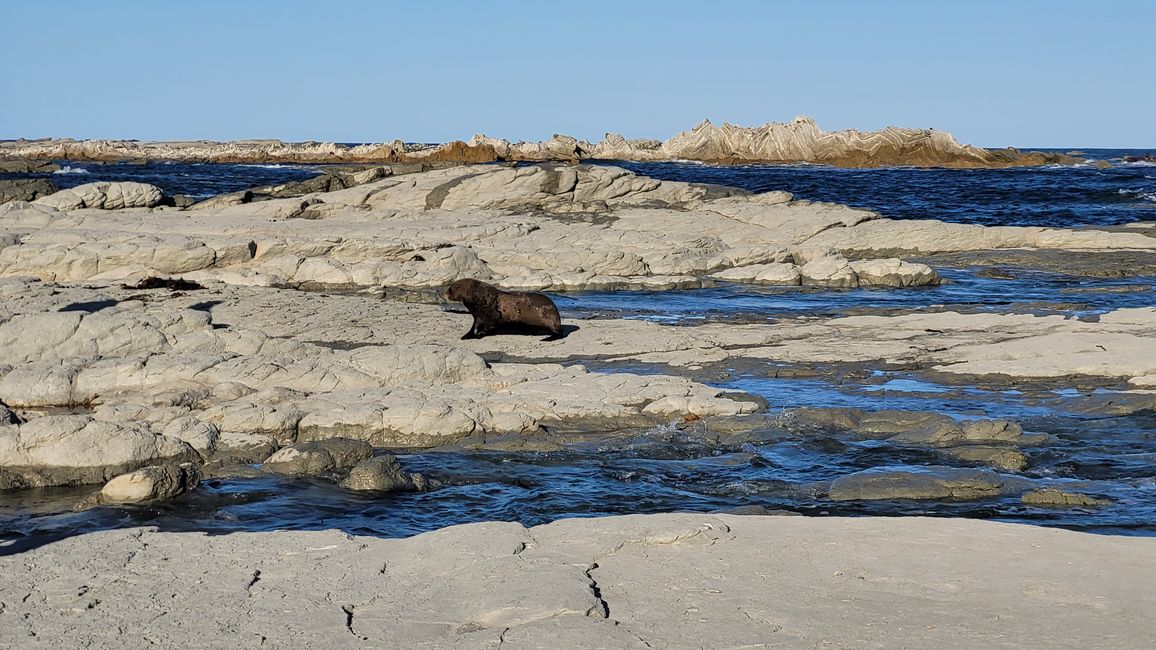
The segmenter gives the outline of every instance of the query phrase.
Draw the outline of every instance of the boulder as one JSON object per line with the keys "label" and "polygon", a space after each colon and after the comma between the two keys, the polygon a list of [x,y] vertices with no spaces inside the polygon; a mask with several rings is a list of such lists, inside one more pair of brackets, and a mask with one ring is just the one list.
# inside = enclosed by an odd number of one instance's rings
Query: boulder
{"label": "boulder", "polygon": [[407,473],[396,458],[390,454],[367,459],[360,462],[351,469],[348,477],[342,481],[341,486],[351,490],[366,491],[396,492],[401,491],[418,491],[424,488],[426,481],[420,474],[413,474]]}
{"label": "boulder", "polygon": [[100,491],[100,501],[107,503],[132,503],[173,499],[193,489],[200,480],[200,472],[192,463],[183,463],[179,465],[171,464],[145,467],[113,478]]}
{"label": "boulder", "polygon": [[853,288],[860,285],[855,271],[848,260],[840,255],[830,255],[809,261],[800,270],[801,278],[803,286],[820,286],[836,288]]}
{"label": "boulder", "polygon": [[151,208],[161,203],[164,194],[160,189],[152,185],[141,183],[124,181],[122,182],[101,182],[89,183],[55,193],[36,200],[35,204],[54,208],[65,211],[89,208],[113,210],[127,208]]}
{"label": "boulder", "polygon": [[940,284],[941,279],[937,272],[926,264],[906,262],[896,258],[885,258],[851,262],[850,266],[858,279],[859,286],[888,287],[932,286]]}
{"label": "boulder", "polygon": [[329,438],[331,439],[300,443],[281,449],[268,458],[264,464],[265,469],[275,473],[296,476],[313,476],[350,469],[358,463],[372,456],[373,447],[367,442],[345,438]]}

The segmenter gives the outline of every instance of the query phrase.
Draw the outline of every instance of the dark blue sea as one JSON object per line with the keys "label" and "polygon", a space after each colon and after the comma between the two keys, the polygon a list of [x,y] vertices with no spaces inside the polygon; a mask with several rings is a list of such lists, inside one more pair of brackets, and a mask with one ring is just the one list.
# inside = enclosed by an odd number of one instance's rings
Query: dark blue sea
{"label": "dark blue sea", "polygon": [[[617,433],[610,443],[603,435],[556,452],[411,451],[399,455],[406,467],[442,480],[448,487],[422,494],[374,495],[351,493],[323,481],[274,478],[211,480],[179,501],[151,506],[70,511],[93,488],[40,490],[0,495],[0,554],[85,530],[143,524],[174,530],[212,531],[340,528],[359,535],[404,536],[456,523],[511,519],[531,525],[563,517],[645,512],[712,511],[754,505],[815,516],[875,514],[980,517],[1119,534],[1156,535],[1156,415],[1151,410],[1120,417],[1082,415],[1080,400],[1105,398],[1124,388],[1107,381],[1024,392],[1008,386],[944,386],[908,370],[878,370],[865,377],[832,369],[813,377],[782,377],[776,365],[730,369],[709,381],[763,397],[774,413],[808,405],[931,410],[958,418],[1005,417],[1017,420],[1029,431],[1052,434],[1050,443],[1026,449],[1030,466],[1015,477],[1109,499],[1109,507],[1028,507],[1012,496],[965,502],[832,502],[822,492],[822,482],[861,469],[952,464],[933,453],[835,434],[801,436],[773,428],[742,444],[709,444],[673,426]],[[613,163],[661,179],[733,185],[753,191],[788,190],[801,199],[839,202],[903,219],[937,219],[965,223],[1064,227],[1109,226],[1156,220],[1156,163],[1124,160],[1156,155],[1156,151],[1085,149],[1082,165],[992,170],[959,170],[910,168],[844,169],[815,165],[716,166],[693,163]],[[985,266],[940,266],[944,286],[903,290],[811,290],[725,285],[699,290],[640,293],[588,292],[554,296],[565,317],[621,316],[685,326],[714,321],[771,322],[779,318],[930,309],[1047,313],[1087,319],[1114,308],[1156,306],[1156,277],[1124,273],[1115,278],[1088,278],[1030,269],[992,274]],[[156,184],[169,193],[200,197],[311,177],[323,168],[303,165],[121,164],[71,163],[49,178],[64,187],[97,180],[135,180]],[[606,368],[652,372],[653,368]]]}

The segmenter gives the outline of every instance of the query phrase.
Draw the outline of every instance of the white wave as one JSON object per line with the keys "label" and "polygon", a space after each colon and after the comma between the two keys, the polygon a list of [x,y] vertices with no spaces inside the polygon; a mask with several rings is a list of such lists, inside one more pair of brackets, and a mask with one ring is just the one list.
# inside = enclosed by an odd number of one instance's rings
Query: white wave
{"label": "white wave", "polygon": [[1156,161],[1146,160],[1140,160],[1136,161],[1125,161],[1120,164],[1128,166],[1151,167],[1156,167]]}
{"label": "white wave", "polygon": [[267,163],[269,164],[249,164],[243,165],[247,167],[267,169],[301,169],[306,168],[300,165],[286,164]]}
{"label": "white wave", "polygon": [[1117,189],[1118,194],[1133,196],[1140,199],[1148,201],[1156,202],[1156,192],[1134,189]]}
{"label": "white wave", "polygon": [[55,174],[90,174],[89,170],[83,168],[77,167],[72,167],[66,165],[57,170],[52,173]]}

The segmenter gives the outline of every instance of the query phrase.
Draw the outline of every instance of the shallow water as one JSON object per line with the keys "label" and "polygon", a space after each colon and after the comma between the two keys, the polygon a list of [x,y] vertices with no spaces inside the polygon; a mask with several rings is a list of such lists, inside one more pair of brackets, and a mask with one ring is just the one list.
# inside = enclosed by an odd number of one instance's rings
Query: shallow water
{"label": "shallow water", "polygon": [[983,277],[980,267],[958,269],[937,267],[945,282],[941,286],[900,289],[857,289],[837,290],[791,287],[765,287],[735,283],[723,283],[713,288],[690,291],[639,292],[578,292],[554,296],[558,305],[575,317],[598,316],[652,320],[656,322],[696,324],[709,320],[771,320],[784,317],[813,316],[831,317],[900,309],[946,308],[957,311],[1040,313],[1059,313],[1076,317],[1086,317],[1121,308],[1146,307],[1156,304],[1156,277],[1108,278],[1077,278],[1063,274],[1018,269],[1014,278]]}
{"label": "shallow water", "polygon": [[[85,530],[154,524],[166,530],[230,531],[337,528],[362,535],[403,536],[468,521],[511,520],[531,525],[564,517],[687,510],[708,511],[755,505],[810,515],[918,515],[979,517],[1125,534],[1156,535],[1156,414],[1140,413],[1124,417],[1085,416],[1075,406],[1081,396],[1121,388],[1113,385],[1030,390],[937,384],[916,374],[880,370],[850,377],[835,372],[809,378],[776,378],[775,363],[733,369],[714,383],[762,396],[776,415],[804,406],[931,410],[958,418],[1005,417],[1021,422],[1026,430],[1051,434],[1050,442],[1026,449],[1030,467],[1019,476],[1042,486],[1056,485],[1113,501],[1103,508],[1025,506],[1016,496],[957,503],[899,501],[835,502],[826,498],[826,480],[869,468],[917,468],[932,464],[960,465],[933,452],[842,435],[799,435],[771,427],[746,442],[715,446],[673,426],[601,436],[551,452],[426,451],[399,455],[406,467],[446,482],[448,487],[422,494],[371,495],[348,492],[326,481],[273,478],[207,480],[199,490],[172,503],[74,512],[71,508],[96,487],[48,489],[0,495],[0,555]],[[842,201],[901,218],[931,217],[973,223],[1056,225],[1114,224],[1156,217],[1146,193],[1156,191],[1156,167],[1115,163],[1107,170],[1092,167],[1009,170],[844,170],[814,166],[717,167],[675,163],[623,165],[660,178],[736,184],[755,190],[787,189],[806,199]],[[690,325],[711,321],[759,322],[799,316],[821,317],[922,309],[1062,314],[1086,319],[1117,308],[1153,306],[1155,278],[1093,279],[1017,269],[1010,277],[992,277],[975,268],[939,268],[946,282],[940,287],[899,290],[820,290],[723,284],[709,289],[644,293],[587,292],[555,296],[566,318],[621,317]],[[153,181],[169,192],[212,194],[315,175],[312,167],[172,164],[87,166],[81,162],[71,173],[54,175],[54,181],[72,185],[97,179]],[[1123,152],[1091,152],[1109,159]]]}

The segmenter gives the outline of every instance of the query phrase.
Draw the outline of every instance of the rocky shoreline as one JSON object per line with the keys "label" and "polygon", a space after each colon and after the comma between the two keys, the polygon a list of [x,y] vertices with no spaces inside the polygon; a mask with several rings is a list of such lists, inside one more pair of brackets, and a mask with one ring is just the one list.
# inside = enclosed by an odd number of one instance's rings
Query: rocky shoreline
{"label": "rocky shoreline", "polygon": [[648,161],[690,160],[720,164],[771,163],[815,163],[846,167],[872,167],[898,165],[974,168],[991,168],[1077,163],[1081,160],[1063,154],[1002,149],[987,149],[961,144],[946,131],[889,127],[876,131],[844,130],[824,133],[812,118],[800,117],[790,122],[744,127],[727,124],[716,126],[708,120],[663,142],[655,140],[631,140],[610,132],[601,142],[593,143],[559,134],[544,142],[512,142],[479,134],[468,140],[436,145],[411,144],[399,140],[383,143],[352,145],[324,142],[288,143],[274,140],[158,142],[56,139],[0,141],[0,159],[99,161],[131,161],[172,160],[191,162],[246,163],[480,163],[504,161],[532,162],[597,160]]}
{"label": "rocky shoreline", "polygon": [[[1044,390],[1059,382],[1112,383],[1119,391],[1084,408],[1107,416],[1151,410],[1156,379],[1156,308],[1120,308],[1079,320],[1060,315],[935,310],[679,325],[606,317],[562,320],[568,336],[558,342],[511,334],[461,341],[470,316],[438,303],[436,291],[458,277],[475,277],[512,290],[641,290],[750,284],[834,291],[857,287],[906,292],[944,281],[928,262],[1019,255],[1028,266],[1076,256],[1090,273],[1126,254],[1139,268],[1156,261],[1156,226],[1086,229],[973,226],[928,220],[898,222],[865,210],[702,184],[659,181],[613,167],[545,163],[359,170],[351,176],[173,205],[157,187],[138,183],[91,183],[0,209],[0,491],[89,484],[93,494],[78,507],[175,499],[206,479],[265,475],[308,476],[375,493],[435,491],[445,486],[387,453],[427,448],[557,452],[579,437],[614,443],[625,431],[665,429],[707,444],[740,448],[772,435],[876,441],[936,459],[915,471],[873,467],[800,486],[833,502],[1014,500],[1028,507],[1093,509],[1110,504],[1099,496],[1023,475],[1031,450],[1051,440],[1006,418],[972,417],[962,421],[931,411],[786,407],[710,383],[712,374],[749,366],[767,372],[816,372],[824,363],[907,369],[950,385],[982,380]],[[141,529],[81,535],[0,560],[8,579],[0,582],[0,643],[114,645],[110,615],[123,635],[169,644],[192,633],[209,645],[353,646],[402,628],[415,647],[481,647],[600,639],[607,647],[766,642],[928,644],[980,625],[994,646],[1032,640],[1113,638],[1116,648],[1142,645],[1152,540],[1095,537],[1064,531],[961,520],[662,516],[562,521],[532,528],[497,523],[448,529],[407,540],[356,539],[334,532],[201,537]],[[862,606],[844,627],[816,627],[815,606],[845,612],[834,600],[796,591],[848,575]],[[471,549],[458,581],[438,582],[456,549]],[[210,614],[181,593],[217,589]],[[425,611],[406,604],[411,583],[426,585]],[[216,556],[228,556],[228,578],[210,579],[205,573]],[[311,604],[316,617],[280,608],[286,599]],[[784,596],[770,611],[749,611],[770,592]],[[302,561],[323,584],[301,583]],[[718,574],[690,576],[684,567],[710,567]],[[886,623],[887,632],[866,634],[863,625]],[[791,616],[789,603],[801,598],[810,605]],[[963,563],[943,569],[943,551]],[[827,544],[836,554],[804,553]],[[911,601],[895,615],[897,594]]]}
{"label": "rocky shoreline", "polygon": [[[894,221],[843,206],[796,201],[783,191],[754,195],[714,186],[655,181],[614,167],[545,165],[521,167],[460,166],[400,176],[372,174],[349,187],[247,203],[225,196],[183,208],[164,207],[159,189],[138,183],[92,183],[35,200],[0,205],[0,288],[0,403],[15,410],[0,439],[0,485],[10,488],[108,481],[120,473],[157,463],[262,462],[279,448],[333,438],[354,438],[383,448],[426,447],[499,437],[539,435],[545,428],[582,423],[606,430],[758,412],[759,401],[707,386],[685,376],[729,364],[857,362],[902,364],[945,376],[1014,376],[1021,381],[1078,375],[1118,378],[1139,389],[1156,385],[1156,356],[1147,342],[1156,332],[1156,310],[1124,308],[1087,322],[1057,316],[931,313],[742,325],[663,326],[634,320],[592,320],[566,324],[571,336],[550,344],[517,335],[458,342],[465,318],[430,304],[377,299],[383,289],[432,290],[465,275],[514,289],[662,289],[732,282],[827,288],[934,286],[940,277],[929,265],[878,255],[1015,249],[1156,252],[1152,232],[969,226],[932,221]],[[953,453],[1004,468],[1018,465],[1001,424],[992,438],[963,436],[965,444],[996,446]],[[663,367],[659,374],[590,371],[580,363],[616,361]],[[151,285],[140,280],[179,275],[180,283]],[[302,294],[301,289],[355,292],[348,295]],[[925,444],[950,448],[933,435]]]}

